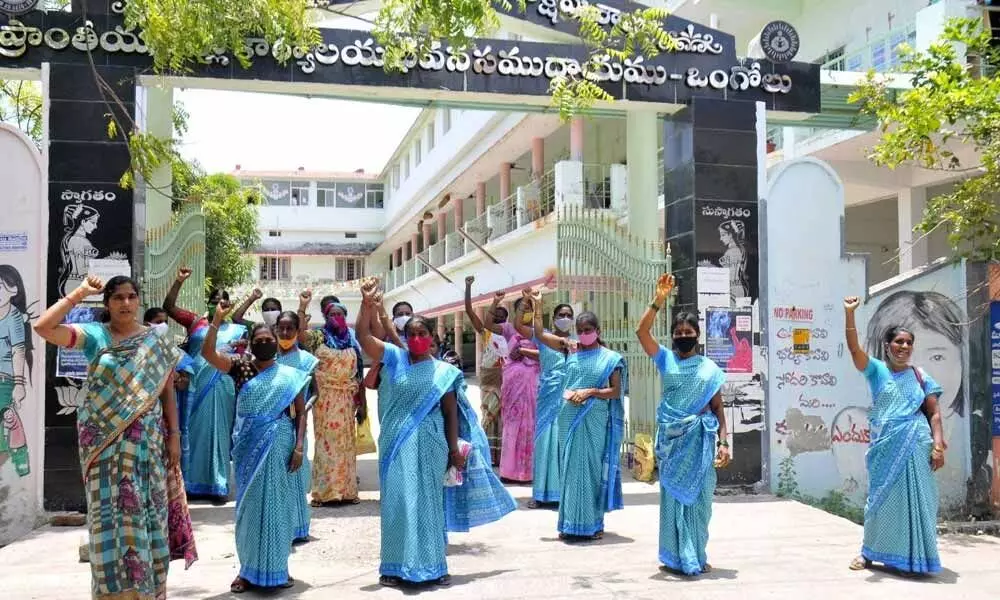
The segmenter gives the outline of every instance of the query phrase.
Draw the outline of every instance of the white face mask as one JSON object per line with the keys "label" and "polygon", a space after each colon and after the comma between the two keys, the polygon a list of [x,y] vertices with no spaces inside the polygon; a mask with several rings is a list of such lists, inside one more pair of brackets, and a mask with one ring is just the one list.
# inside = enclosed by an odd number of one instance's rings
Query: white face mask
{"label": "white face mask", "polygon": [[574,319],[570,317],[565,317],[561,318],[555,319],[554,323],[554,327],[558,330],[562,332],[569,332],[574,324]]}
{"label": "white face mask", "polygon": [[402,331],[411,318],[411,315],[401,315],[393,319],[393,323],[397,330]]}
{"label": "white face mask", "polygon": [[265,324],[269,326],[274,326],[277,322],[278,318],[280,314],[280,311],[262,311],[262,317]]}
{"label": "white face mask", "polygon": [[169,327],[167,323],[160,323],[158,324],[150,325],[151,329],[159,336],[164,337],[168,335],[169,331]]}

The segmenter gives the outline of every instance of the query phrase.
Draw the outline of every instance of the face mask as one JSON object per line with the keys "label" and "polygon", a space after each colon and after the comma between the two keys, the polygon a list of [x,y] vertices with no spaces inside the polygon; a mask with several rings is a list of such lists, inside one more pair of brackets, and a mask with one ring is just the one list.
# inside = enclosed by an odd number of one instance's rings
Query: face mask
{"label": "face mask", "polygon": [[431,337],[412,337],[407,340],[408,349],[412,354],[420,356],[428,353],[433,341]]}
{"label": "face mask", "polygon": [[406,325],[412,317],[408,315],[401,315],[393,319],[393,323],[398,331],[403,331]]}
{"label": "face mask", "polygon": [[169,331],[169,327],[167,323],[158,323],[150,326],[153,331],[158,335],[162,337],[166,337]]}
{"label": "face mask", "polygon": [[277,352],[278,343],[273,340],[266,340],[264,341],[257,341],[251,344],[251,352],[256,359],[260,361],[268,361],[273,359]]}
{"label": "face mask", "polygon": [[586,333],[579,335],[579,339],[580,343],[584,346],[590,346],[597,342],[599,335],[596,331],[592,332]]}
{"label": "face mask", "polygon": [[534,314],[533,312],[528,312],[523,314],[522,321],[523,325],[528,325],[532,323],[533,322]]}
{"label": "face mask", "polygon": [[264,323],[270,326],[274,326],[277,322],[278,318],[280,314],[280,311],[273,311],[263,311],[262,316]]}
{"label": "face mask", "polygon": [[698,342],[698,337],[679,337],[677,338],[673,338],[673,345],[679,352],[685,354],[691,352],[696,346]]}
{"label": "face mask", "polygon": [[330,326],[337,331],[343,331],[347,326],[345,317],[341,315],[334,315],[336,316],[329,317],[327,321]]}
{"label": "face mask", "polygon": [[290,339],[280,339],[279,337],[278,343],[279,347],[283,350],[287,351],[295,347],[296,341],[294,338]]}
{"label": "face mask", "polygon": [[574,323],[574,319],[569,317],[564,317],[555,319],[554,325],[556,329],[562,332],[569,332],[571,327]]}

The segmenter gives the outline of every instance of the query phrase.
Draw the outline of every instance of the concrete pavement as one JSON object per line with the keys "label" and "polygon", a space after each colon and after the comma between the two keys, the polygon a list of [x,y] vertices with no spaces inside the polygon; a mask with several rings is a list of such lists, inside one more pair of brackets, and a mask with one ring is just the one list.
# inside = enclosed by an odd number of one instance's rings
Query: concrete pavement
{"label": "concrete pavement", "polygon": [[[169,598],[211,600],[227,598],[362,599],[398,598],[419,593],[439,598],[574,599],[800,598],[881,599],[1000,598],[1000,540],[992,537],[944,536],[939,540],[945,572],[933,580],[914,580],[882,572],[850,572],[846,565],[857,552],[862,533],[860,526],[804,505],[765,496],[717,497],[708,552],[715,571],[695,580],[660,572],[657,559],[658,486],[628,480],[624,485],[626,509],[607,516],[605,538],[597,543],[568,545],[557,539],[555,511],[524,509],[531,490],[524,486],[510,488],[523,507],[498,523],[450,537],[448,561],[453,583],[450,588],[413,591],[381,588],[377,585],[379,546],[377,471],[374,454],[359,458],[363,502],[359,505],[314,510],[312,525],[313,542],[297,547],[291,559],[291,573],[298,581],[294,588],[279,593],[231,595],[228,589],[238,567],[234,548],[233,505],[218,507],[201,504],[192,505],[200,560],[185,572],[182,563],[173,562],[169,580]],[[0,550],[0,588],[5,599],[89,599],[89,566],[78,562],[77,549],[86,529],[46,527]]]}

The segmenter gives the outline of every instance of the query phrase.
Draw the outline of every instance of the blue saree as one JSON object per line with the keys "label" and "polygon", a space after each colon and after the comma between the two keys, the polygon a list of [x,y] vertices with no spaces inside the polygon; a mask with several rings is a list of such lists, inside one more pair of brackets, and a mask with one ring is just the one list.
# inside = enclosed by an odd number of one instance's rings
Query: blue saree
{"label": "blue saree", "polygon": [[623,399],[628,387],[627,366],[622,355],[603,347],[571,354],[567,360],[566,390],[607,387],[612,374],[619,370],[621,374],[621,397],[607,401],[593,398],[580,405],[564,402],[558,418],[559,438],[559,452],[562,468],[558,530],[564,535],[589,537],[604,531],[604,513],[623,508],[620,461],[620,448],[624,433],[624,416]]}
{"label": "blue saree", "polygon": [[[218,371],[201,356],[201,349],[208,330],[208,326],[199,328],[189,336],[188,353],[193,362],[194,375],[191,382],[187,412],[187,423],[189,442],[189,451],[186,464],[182,464],[186,491],[191,494],[225,497],[229,494],[229,469],[236,390],[231,377]],[[221,352],[232,353],[227,347],[239,339],[246,336],[246,327],[228,323],[221,326],[218,332],[217,347]]]}
{"label": "blue saree", "polygon": [[237,553],[240,561],[239,576],[254,585],[264,587],[276,587],[288,582],[288,561],[294,536],[298,499],[295,494],[299,474],[289,472],[289,461],[295,448],[296,434],[294,422],[287,411],[308,382],[308,376],[295,368],[275,364],[256,375],[244,384],[237,397],[236,420],[233,435],[232,457],[235,465],[237,494],[235,528]]}
{"label": "blue saree", "polygon": [[938,573],[941,569],[936,536],[938,492],[930,462],[932,439],[929,423],[921,408],[927,396],[942,393],[942,387],[921,369],[922,387],[913,368],[893,373],[883,361],[871,357],[864,372],[874,400],[870,414],[871,442],[865,458],[870,483],[864,517],[864,541],[861,554],[867,559],[901,571],[916,573]]}
{"label": "blue saree", "polygon": [[[415,583],[437,580],[448,573],[445,555],[447,530],[460,531],[495,520],[515,509],[514,501],[501,486],[490,468],[488,443],[465,396],[465,383],[456,367],[434,360],[411,363],[407,351],[386,343],[378,403],[381,431],[378,439],[381,498],[381,555],[380,574]],[[448,462],[448,448],[440,399],[447,391],[455,391],[459,406],[459,437],[467,435],[474,447],[464,485],[445,491],[443,481]]]}
{"label": "blue saree", "polygon": [[[296,513],[296,522],[294,528],[294,537],[296,541],[309,539],[311,512],[307,495],[311,486],[311,466],[308,456],[308,447],[307,440],[303,440],[303,459],[302,466],[297,472],[294,493],[296,498],[301,499]],[[276,363],[297,369],[309,377],[306,387],[306,402],[309,398],[313,372],[319,362],[317,358],[299,348],[278,355]]]}
{"label": "blue saree", "polygon": [[559,502],[560,496],[559,428],[556,424],[564,399],[567,357],[565,353],[552,349],[536,338],[534,342],[539,349],[541,369],[536,414],[533,465],[533,482],[532,497],[536,502],[551,503]]}
{"label": "blue saree", "polygon": [[721,390],[726,374],[712,361],[700,354],[680,360],[673,351],[661,346],[653,361],[661,375],[662,395],[657,412],[657,430],[655,452],[658,461],[661,490],[659,544],[659,561],[667,567],[692,576],[701,573],[707,565],[706,549],[716,477],[713,466],[719,421],[709,408],[710,400]]}

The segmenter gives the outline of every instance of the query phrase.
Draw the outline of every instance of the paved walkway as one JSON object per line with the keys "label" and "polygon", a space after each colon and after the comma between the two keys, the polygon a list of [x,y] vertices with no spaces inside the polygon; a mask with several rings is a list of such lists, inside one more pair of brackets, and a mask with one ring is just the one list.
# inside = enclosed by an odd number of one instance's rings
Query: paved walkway
{"label": "paved walkway", "polygon": [[[658,487],[633,481],[625,483],[626,509],[608,515],[606,539],[589,545],[568,545],[557,540],[554,511],[523,509],[531,491],[526,487],[510,487],[523,506],[501,522],[450,538],[448,562],[454,580],[451,588],[420,592],[436,599],[627,599],[802,598],[939,600],[943,598],[983,599],[1000,597],[1000,540],[990,537],[944,536],[940,543],[945,572],[933,580],[912,580],[881,572],[849,572],[847,564],[859,548],[861,527],[806,506],[769,497],[726,497],[716,499],[708,556],[716,570],[694,581],[659,572],[657,565]],[[228,588],[237,571],[234,543],[233,506],[193,505],[200,560],[188,572],[173,562],[169,593],[171,599],[213,600],[222,598],[357,599],[399,598],[419,592],[380,588],[377,584],[379,547],[378,494],[375,456],[361,457],[362,504],[314,511],[312,526],[314,541],[297,548],[291,559],[291,571],[298,585],[279,594],[229,594]],[[85,535],[85,528],[44,528],[0,551],[0,579],[3,599],[89,599],[89,565],[77,563],[77,547]]]}

